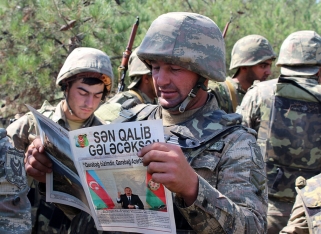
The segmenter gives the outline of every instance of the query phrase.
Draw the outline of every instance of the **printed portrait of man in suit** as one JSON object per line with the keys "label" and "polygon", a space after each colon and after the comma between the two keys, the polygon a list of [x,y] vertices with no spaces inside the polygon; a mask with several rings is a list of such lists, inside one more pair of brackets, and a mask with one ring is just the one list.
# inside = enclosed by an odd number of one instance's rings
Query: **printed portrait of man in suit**
{"label": "printed portrait of man in suit", "polygon": [[123,209],[144,209],[144,206],[138,195],[132,194],[132,191],[130,187],[125,187],[124,191],[124,195],[119,192],[118,193],[117,203],[121,203]]}

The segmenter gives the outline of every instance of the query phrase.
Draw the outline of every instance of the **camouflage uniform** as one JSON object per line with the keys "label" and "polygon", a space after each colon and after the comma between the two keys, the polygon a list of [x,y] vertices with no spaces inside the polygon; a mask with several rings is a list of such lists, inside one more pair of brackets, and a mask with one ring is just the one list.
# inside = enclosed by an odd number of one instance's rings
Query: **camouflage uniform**
{"label": "camouflage uniform", "polygon": [[307,180],[302,177],[297,178],[296,183],[296,190],[298,194],[296,197],[295,203],[292,210],[291,216],[286,227],[284,227],[280,233],[285,234],[285,233],[308,234],[316,234],[321,232],[321,222],[320,224],[321,216],[321,192],[320,188],[321,180],[321,174],[318,175]]}
{"label": "camouflage uniform", "polygon": [[221,109],[225,111],[227,113],[232,113],[234,112],[232,103],[231,99],[230,90],[226,82],[230,82],[231,85],[233,85],[235,92],[236,101],[237,105],[240,105],[244,96],[246,92],[246,91],[242,89],[241,85],[230,77],[226,77],[226,81],[224,82],[217,82],[210,80],[209,83],[210,92],[211,92],[215,95],[219,105]]}
{"label": "camouflage uniform", "polygon": [[250,127],[259,132],[257,141],[265,158],[269,190],[268,233],[277,233],[285,226],[290,214],[295,198],[295,180],[299,175],[309,179],[321,171],[320,142],[321,128],[319,123],[321,111],[321,87],[318,83],[316,74],[321,64],[321,57],[318,52],[321,47],[321,37],[312,31],[304,31],[291,34],[282,44],[277,65],[281,65],[281,76],[277,79],[259,83],[251,87],[245,96],[236,113],[243,114],[243,125]]}
{"label": "camouflage uniform", "polygon": [[6,136],[6,132],[5,129],[0,129],[0,233],[7,234],[26,234],[31,233],[32,224],[31,223],[31,207],[27,195],[29,188],[27,184],[27,180],[24,166],[23,165],[24,153],[13,148]]}
{"label": "camouflage uniform", "polygon": [[229,76],[225,82],[219,82],[209,81],[209,88],[215,92],[220,106],[224,110],[228,113],[232,113],[236,111],[233,107],[233,101],[238,106],[240,105],[245,94],[246,90],[242,89],[240,83],[232,79],[238,74],[240,67],[249,66],[253,66],[265,61],[276,58],[272,48],[267,39],[259,35],[249,35],[242,38],[237,41],[234,46],[231,53],[231,59],[230,70],[237,68],[238,70],[231,79]]}
{"label": "camouflage uniform", "polygon": [[134,102],[137,104],[141,103],[150,104],[156,104],[156,99],[153,100],[138,88],[139,83],[143,75],[151,75],[150,69],[138,58],[136,53],[137,47],[132,53],[129,59],[129,63],[128,68],[129,72],[129,76],[132,82],[128,87],[129,90],[117,94],[102,105],[99,108],[95,113],[96,116],[108,123],[115,119],[118,116],[121,109],[121,105],[124,104],[124,108],[126,108],[126,104],[123,103],[129,103]]}
{"label": "camouflage uniform", "polygon": [[[112,82],[113,77],[111,65],[108,56],[104,53],[98,50],[91,48],[77,48],[67,58],[57,78],[57,85],[74,75],[80,74],[83,72],[98,72],[108,77],[105,80],[112,79],[106,83]],[[31,183],[32,189],[28,196],[32,203],[32,211],[34,227],[33,230],[34,233],[64,233],[68,228],[70,221],[59,208],[57,208],[54,204],[45,202],[45,196],[39,195],[38,186],[38,182],[32,181]],[[8,126],[7,130],[9,138],[15,147],[24,151],[39,133],[36,120],[30,112]],[[63,110],[63,103],[67,100],[63,100],[55,107],[51,106],[46,100],[38,111],[58,124],[68,130],[71,130]],[[102,121],[92,114],[83,124],[80,128],[102,125]],[[100,60],[102,63],[96,63],[96,60]],[[95,61],[95,63],[90,64],[91,61]]]}
{"label": "camouflage uniform", "polygon": [[[171,124],[164,126],[165,136],[167,143],[179,144],[190,164],[198,174],[199,186],[197,198],[191,206],[186,207],[183,200],[173,194],[174,198],[175,220],[178,233],[264,233],[266,229],[267,196],[265,172],[263,158],[257,145],[253,130],[240,126],[241,118],[237,113],[228,115],[219,109],[216,98],[209,93],[206,104],[198,109],[185,111],[180,124]],[[225,80],[225,66],[224,61],[225,53],[224,42],[220,31],[214,22],[208,18],[198,14],[174,12],[162,15],[153,22],[144,39],[137,54],[145,62],[158,59],[190,70],[206,78],[221,81]],[[164,110],[161,106],[140,104],[131,109],[124,111],[130,115],[121,115],[112,123],[130,121],[160,119]],[[93,221],[90,216],[83,212],[72,220],[71,233],[98,233],[95,229]],[[177,108],[181,111],[186,99]],[[196,38],[205,44],[198,44]],[[184,36],[180,37],[176,36],[179,32]],[[194,87],[191,91],[191,97],[194,93]],[[201,84],[197,83],[197,87]]]}

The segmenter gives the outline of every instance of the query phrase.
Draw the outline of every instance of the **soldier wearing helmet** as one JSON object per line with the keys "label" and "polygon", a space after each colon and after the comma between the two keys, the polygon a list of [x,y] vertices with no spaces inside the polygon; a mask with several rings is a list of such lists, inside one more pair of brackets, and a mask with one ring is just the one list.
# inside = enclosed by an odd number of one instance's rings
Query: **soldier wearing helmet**
{"label": "soldier wearing helmet", "polygon": [[[200,14],[181,12],[173,12],[159,16],[150,26],[137,52],[138,57],[152,70],[155,89],[158,97],[158,105],[150,105],[140,104],[132,108],[122,111],[117,119],[113,123],[124,122],[128,121],[162,119],[164,127],[166,143],[155,143],[145,146],[138,152],[138,156],[143,158],[143,162],[155,183],[162,183],[174,194],[174,208],[177,233],[264,233],[266,229],[267,196],[264,163],[260,150],[257,144],[254,131],[240,125],[241,121],[241,116],[237,114],[228,114],[220,110],[215,96],[207,91],[208,80],[225,81],[225,46],[221,31],[211,19]],[[70,233],[97,233],[93,219],[85,212],[81,212],[73,218]],[[28,151],[27,155],[30,160],[36,160],[36,156]],[[37,164],[33,164],[36,170],[47,172]],[[49,164],[42,164],[49,168]],[[39,143],[34,142],[37,148]]]}
{"label": "soldier wearing helmet", "polygon": [[[62,67],[58,75],[56,83],[64,93],[65,99],[60,102],[56,107],[50,105],[48,101],[45,101],[39,112],[50,118],[66,129],[71,130],[100,125],[103,123],[94,114],[100,103],[105,100],[106,95],[110,92],[113,80],[113,74],[110,59],[105,53],[97,49],[84,47],[80,47],[73,50],[67,58]],[[33,231],[37,233],[55,233],[69,225],[69,219],[64,215],[62,211],[50,203],[46,203],[44,197],[37,198],[37,191],[35,198],[30,195],[33,205],[33,213],[35,222]],[[25,151],[28,146],[39,133],[36,121],[30,112],[8,126],[7,130],[9,138],[15,147]],[[32,188],[30,194],[38,190],[37,184],[33,181],[31,185]],[[30,176],[33,172],[28,171],[28,167],[31,163],[30,159],[26,159],[26,171]],[[45,182],[45,176],[35,177],[39,182]],[[44,185],[40,183],[40,188]]]}
{"label": "soldier wearing helmet", "polygon": [[138,58],[136,53],[137,47],[132,53],[129,59],[129,64],[128,68],[129,72],[129,76],[131,81],[130,85],[128,87],[129,90],[117,94],[102,105],[95,111],[95,115],[108,123],[115,119],[118,115],[122,105],[124,104],[124,106],[142,103],[149,104],[156,104],[156,96],[154,88],[150,69]]}
{"label": "soldier wearing helmet", "polygon": [[258,132],[257,140],[265,159],[268,180],[269,198],[268,221],[268,233],[278,233],[287,224],[295,198],[295,180],[299,175],[307,179],[319,173],[321,169],[320,148],[320,139],[321,129],[320,124],[321,94],[321,86],[317,83],[320,76],[321,56],[321,37],[315,31],[299,31],[291,34],[285,39],[281,47],[278,60],[276,65],[282,68],[279,78],[253,85],[246,94],[237,112],[243,115],[243,124],[254,129]]}
{"label": "soldier wearing helmet", "polygon": [[243,98],[249,87],[256,81],[265,81],[271,73],[271,65],[276,57],[270,44],[267,39],[259,35],[248,35],[238,40],[232,49],[231,58],[230,70],[237,69],[235,74],[231,77],[227,77],[225,82],[210,82],[209,85],[210,89],[214,91],[217,95],[221,108],[228,113],[235,112],[237,106],[241,104]]}

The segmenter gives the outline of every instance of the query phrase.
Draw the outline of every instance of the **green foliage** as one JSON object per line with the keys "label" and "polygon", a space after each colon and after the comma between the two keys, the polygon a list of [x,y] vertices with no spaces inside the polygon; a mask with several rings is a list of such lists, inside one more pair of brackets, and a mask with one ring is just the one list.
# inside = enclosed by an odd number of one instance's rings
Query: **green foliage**
{"label": "green foliage", "polygon": [[[6,110],[5,114],[0,112],[0,115],[7,116],[26,111],[22,103],[28,103],[38,108],[45,99],[52,101],[61,96],[59,88],[55,86],[55,79],[65,59],[74,48],[81,46],[94,47],[105,51],[111,58],[116,80],[118,76],[117,68],[121,61],[122,52],[125,50],[132,27],[136,20],[136,15],[141,19],[134,44],[134,48],[138,46],[142,40],[152,21],[161,14],[174,11],[184,11],[193,12],[205,15],[214,20],[222,31],[228,21],[233,17],[226,36],[226,61],[228,74],[232,75],[235,71],[229,71],[230,55],[234,43],[240,38],[250,34],[260,34],[268,39],[277,54],[283,41],[290,33],[300,30],[313,30],[318,31],[321,25],[319,14],[321,5],[314,0],[244,0],[240,1],[230,0],[165,0],[161,1],[147,0],[138,0],[134,1],[120,0],[1,0],[0,4],[0,84],[1,90],[0,103],[15,104],[16,109]],[[278,76],[279,70],[274,67],[273,77]],[[17,100],[13,101],[13,97],[21,93]],[[68,27],[71,22],[75,23]]]}

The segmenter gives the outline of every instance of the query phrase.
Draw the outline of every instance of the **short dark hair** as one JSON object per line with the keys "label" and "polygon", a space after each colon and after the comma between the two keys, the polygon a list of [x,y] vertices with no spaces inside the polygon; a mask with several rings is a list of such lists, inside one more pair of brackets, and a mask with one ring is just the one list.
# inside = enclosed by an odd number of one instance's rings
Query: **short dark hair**
{"label": "short dark hair", "polygon": [[[104,84],[104,83],[101,79],[93,77],[87,77],[83,78],[80,78],[83,80],[80,82],[86,84],[90,86],[100,84]],[[72,85],[77,79],[76,80],[74,76],[67,79],[67,81],[62,84],[61,89],[63,91],[65,91],[66,90],[68,85],[69,85],[69,89]],[[107,89],[106,85],[104,85],[104,89],[103,94],[101,100],[104,100],[108,94],[110,92]]]}

